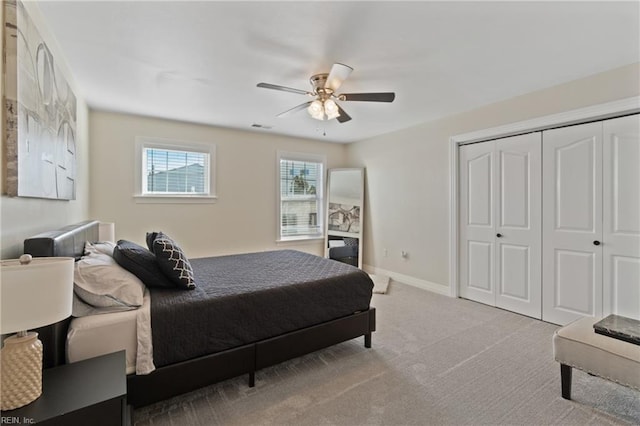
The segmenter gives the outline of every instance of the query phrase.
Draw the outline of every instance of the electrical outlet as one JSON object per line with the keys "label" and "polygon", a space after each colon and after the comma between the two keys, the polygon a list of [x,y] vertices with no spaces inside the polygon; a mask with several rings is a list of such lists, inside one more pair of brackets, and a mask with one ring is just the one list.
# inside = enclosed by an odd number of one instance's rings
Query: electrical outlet
{"label": "electrical outlet", "polygon": [[388,251],[385,247],[383,250],[383,257],[388,257]]}
{"label": "electrical outlet", "polygon": [[401,257],[405,259],[408,258],[408,252],[404,250],[402,250],[401,253]]}

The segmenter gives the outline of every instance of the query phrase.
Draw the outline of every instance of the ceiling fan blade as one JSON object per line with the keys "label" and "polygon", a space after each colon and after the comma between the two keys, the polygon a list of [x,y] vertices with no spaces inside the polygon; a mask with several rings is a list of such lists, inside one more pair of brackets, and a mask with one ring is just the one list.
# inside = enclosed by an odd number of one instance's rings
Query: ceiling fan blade
{"label": "ceiling fan blade", "polygon": [[342,94],[337,97],[343,101],[358,101],[381,102],[392,102],[395,98],[395,92],[383,92],[379,93],[362,93]]}
{"label": "ceiling fan blade", "polygon": [[258,83],[257,86],[258,87],[276,90],[289,92],[298,94],[309,95],[313,95],[309,92],[304,90],[287,87],[283,86],[266,83]]}
{"label": "ceiling fan blade", "polygon": [[337,117],[336,118],[339,123],[343,123],[351,120],[351,118],[340,106],[336,104],[340,115]]}
{"label": "ceiling fan blade", "polygon": [[294,113],[304,109],[308,107],[313,101],[309,101],[304,103],[285,111],[277,115],[276,117],[283,117],[288,116]]}
{"label": "ceiling fan blade", "polygon": [[325,88],[329,88],[335,92],[342,84],[354,69],[344,64],[334,63],[327,78],[325,85]]}

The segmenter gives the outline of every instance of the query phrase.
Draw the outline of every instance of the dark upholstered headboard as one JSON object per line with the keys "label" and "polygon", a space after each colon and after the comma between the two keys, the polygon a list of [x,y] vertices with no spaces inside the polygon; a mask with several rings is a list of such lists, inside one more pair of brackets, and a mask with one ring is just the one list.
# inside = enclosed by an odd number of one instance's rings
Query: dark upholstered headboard
{"label": "dark upholstered headboard", "polygon": [[[37,257],[72,257],[79,259],[84,253],[84,245],[86,241],[98,241],[99,221],[86,221],[77,224],[71,225],[52,231],[45,232],[24,240],[24,253]],[[35,330],[43,344],[43,364],[45,368],[57,366],[65,363],[66,340],[70,317],[52,325],[39,328]]]}
{"label": "dark upholstered headboard", "polygon": [[64,227],[57,230],[45,232],[24,240],[24,254],[30,254],[35,257],[73,257],[77,259],[81,257],[84,253],[84,245],[86,241],[98,241],[99,221],[85,221],[80,223]]}

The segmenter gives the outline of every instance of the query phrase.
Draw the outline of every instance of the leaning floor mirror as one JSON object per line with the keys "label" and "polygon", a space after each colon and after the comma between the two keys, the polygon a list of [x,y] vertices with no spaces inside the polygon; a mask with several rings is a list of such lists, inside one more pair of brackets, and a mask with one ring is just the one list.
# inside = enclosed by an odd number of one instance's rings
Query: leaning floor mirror
{"label": "leaning floor mirror", "polygon": [[362,250],[363,246],[362,239],[362,214],[364,210],[364,168],[341,168],[328,170],[327,197],[327,218],[326,222],[327,226],[325,249],[326,257],[362,268]]}

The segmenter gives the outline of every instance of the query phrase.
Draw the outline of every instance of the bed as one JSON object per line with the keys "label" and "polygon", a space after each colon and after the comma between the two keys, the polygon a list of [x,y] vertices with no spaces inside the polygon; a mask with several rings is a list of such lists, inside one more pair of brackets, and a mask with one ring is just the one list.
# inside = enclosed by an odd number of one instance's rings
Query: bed
{"label": "bed", "polygon": [[[250,387],[254,386],[256,372],[266,367],[354,338],[364,337],[364,346],[370,349],[372,333],[376,329],[375,308],[369,306],[373,284],[365,273],[349,265],[291,250],[276,251],[197,259],[190,259],[197,285],[194,290],[185,291],[157,288],[145,290],[145,304],[150,313],[155,370],[147,374],[136,374],[131,367],[136,358],[131,337],[136,334],[136,316],[143,314],[143,310],[101,315],[99,326],[106,335],[117,336],[120,341],[111,351],[126,347],[128,368],[127,383],[129,404],[139,407],[196,389],[225,379],[247,374]],[[70,325],[71,319],[38,330],[44,345],[44,363],[49,367],[78,359],[110,350],[91,324],[96,318],[84,317]],[[98,221],[87,221],[57,230],[40,234],[25,240],[24,251],[35,256],[71,256],[79,259],[83,254],[85,241],[98,241]],[[84,342],[84,346],[72,344],[66,349],[67,344],[76,341]]]}

